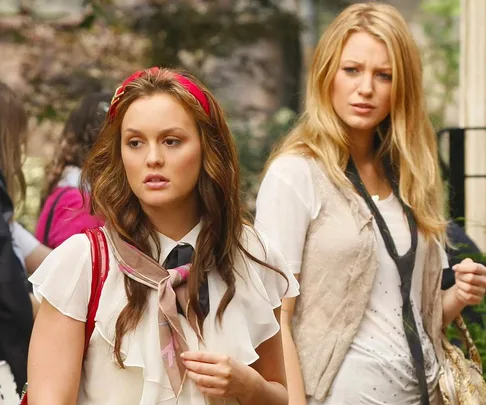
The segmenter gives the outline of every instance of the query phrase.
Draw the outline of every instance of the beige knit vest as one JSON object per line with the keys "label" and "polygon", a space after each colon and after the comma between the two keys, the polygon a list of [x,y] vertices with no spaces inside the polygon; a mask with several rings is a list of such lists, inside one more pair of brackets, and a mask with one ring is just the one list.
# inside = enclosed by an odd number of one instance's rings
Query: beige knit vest
{"label": "beige knit vest", "polygon": [[[374,279],[378,268],[376,236],[373,229],[372,216],[368,209],[359,203],[358,196],[350,189],[337,188],[329,179],[322,168],[310,158],[309,163],[311,170],[315,191],[321,203],[321,208],[316,218],[311,222],[306,236],[300,280],[300,295],[297,300],[293,321],[292,331],[300,361],[307,395],[314,397],[319,401],[324,400],[356,334],[368,303]],[[439,245],[430,241],[428,250],[423,280],[423,294],[422,313],[425,329],[433,342],[440,364],[442,364],[443,354],[440,340],[442,324],[442,306],[440,286],[442,272]]]}

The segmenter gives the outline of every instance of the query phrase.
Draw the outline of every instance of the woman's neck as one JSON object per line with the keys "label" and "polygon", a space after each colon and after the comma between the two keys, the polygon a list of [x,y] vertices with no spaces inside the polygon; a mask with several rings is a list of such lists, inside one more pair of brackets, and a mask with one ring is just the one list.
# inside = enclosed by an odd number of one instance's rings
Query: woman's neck
{"label": "woman's neck", "polygon": [[353,160],[357,166],[365,165],[371,163],[375,160],[374,139],[375,133],[374,131],[370,132],[369,131],[365,132],[360,131],[349,134],[350,142],[349,152]]}
{"label": "woman's neck", "polygon": [[185,205],[177,207],[166,208],[154,207],[144,207],[144,211],[153,225],[156,231],[177,242],[190,232],[200,221],[200,214],[197,205],[191,206],[193,204],[189,204],[189,206]]}

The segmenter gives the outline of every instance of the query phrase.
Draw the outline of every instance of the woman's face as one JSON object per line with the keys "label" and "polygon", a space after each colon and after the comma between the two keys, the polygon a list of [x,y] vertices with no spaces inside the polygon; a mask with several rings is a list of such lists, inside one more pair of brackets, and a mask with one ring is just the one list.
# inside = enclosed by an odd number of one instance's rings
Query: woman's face
{"label": "woman's face", "polygon": [[380,40],[365,32],[355,32],[349,36],[344,46],[341,56],[338,69],[334,78],[331,97],[334,110],[341,119],[348,127],[350,134],[368,134],[374,131],[378,124],[383,121],[390,112],[392,79],[392,71],[388,51],[385,44]]}
{"label": "woman's face", "polygon": [[186,207],[195,207],[197,203],[197,192],[196,188],[202,164],[202,155],[200,137],[194,118],[184,109],[182,105],[171,96],[165,93],[158,93],[154,95],[140,98],[130,105],[126,112],[121,125],[121,155],[126,174],[130,187],[139,200],[145,211],[159,208],[180,209]]}

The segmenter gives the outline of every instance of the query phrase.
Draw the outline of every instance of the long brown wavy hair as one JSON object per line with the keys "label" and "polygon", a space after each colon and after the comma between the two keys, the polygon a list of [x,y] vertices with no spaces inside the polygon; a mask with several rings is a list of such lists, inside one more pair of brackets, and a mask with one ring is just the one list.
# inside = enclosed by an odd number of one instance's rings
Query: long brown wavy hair
{"label": "long brown wavy hair", "polygon": [[103,123],[110,104],[111,97],[110,93],[93,93],[85,96],[77,107],[72,111],[67,120],[62,132],[60,145],[54,154],[52,161],[46,168],[46,186],[41,197],[41,209],[49,195],[50,195],[62,176],[64,169],[68,166],[73,166],[81,168],[89,152],[97,137]]}
{"label": "long brown wavy hair", "polygon": [[19,203],[25,199],[26,181],[22,170],[23,158],[23,149],[27,140],[27,125],[28,121],[26,113],[20,100],[11,88],[0,81],[0,170],[4,173],[8,194],[14,203]]}
{"label": "long brown wavy hair", "polygon": [[[126,241],[156,260],[160,254],[160,248],[154,227],[144,212],[139,201],[130,188],[121,158],[121,124],[128,108],[136,99],[162,92],[169,94],[193,115],[201,137],[202,165],[197,186],[199,196],[202,227],[198,238],[188,283],[190,309],[196,314],[201,330],[204,318],[199,304],[198,295],[199,288],[204,279],[206,269],[213,268],[219,273],[228,286],[217,311],[217,320],[221,321],[223,313],[235,294],[235,281],[234,264],[236,255],[242,254],[254,261],[284,275],[278,270],[254,257],[242,246],[241,237],[245,225],[250,226],[246,213],[241,203],[239,170],[236,146],[220,106],[211,94],[198,80],[188,73],[166,69],[159,69],[154,73],[152,69],[127,85],[116,107],[116,114],[112,119],[107,118],[82,170],[82,186],[86,191],[90,188],[91,198],[90,202],[92,212],[105,218],[107,224]],[[119,366],[124,367],[120,353],[122,337],[136,327],[141,318],[146,305],[149,288],[125,276],[125,286],[128,302],[117,320],[114,352]],[[176,74],[184,76],[199,86],[209,101],[210,115],[206,113],[197,100],[175,78]],[[156,253],[151,247],[151,241],[157,245]]]}

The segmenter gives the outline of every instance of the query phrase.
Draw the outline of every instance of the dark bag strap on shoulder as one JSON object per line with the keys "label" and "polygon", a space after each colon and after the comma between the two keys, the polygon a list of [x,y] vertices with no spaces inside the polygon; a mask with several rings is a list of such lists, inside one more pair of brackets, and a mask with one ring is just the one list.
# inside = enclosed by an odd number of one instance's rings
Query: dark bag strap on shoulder
{"label": "dark bag strap on shoulder", "polygon": [[428,405],[430,403],[427,384],[423,351],[413,310],[410,295],[412,284],[412,279],[418,241],[418,228],[411,209],[404,203],[400,197],[398,183],[389,160],[385,159],[383,163],[394,194],[399,201],[407,218],[411,236],[411,248],[403,255],[399,257],[396,247],[388,227],[378,208],[369,194],[360,177],[356,165],[350,157],[346,170],[346,175],[360,195],[362,196],[374,217],[385,243],[386,248],[390,256],[397,266],[401,281],[401,285],[400,289],[403,303],[402,310],[402,317],[405,334],[410,351],[417,378],[420,394],[420,405]]}
{"label": "dark bag strap on shoulder", "polygon": [[[109,257],[107,240],[104,231],[100,228],[94,228],[92,229],[86,229],[83,231],[89,239],[91,248],[92,272],[91,293],[87,311],[87,318],[85,326],[85,340],[83,358],[85,357],[89,346],[90,339],[93,333],[95,326],[95,318],[98,308],[102,290],[109,271]],[[28,405],[27,394],[27,383],[22,393],[20,405]]]}
{"label": "dark bag strap on shoulder", "polygon": [[66,188],[60,192],[55,199],[51,207],[50,208],[46,222],[42,243],[47,246],[49,246],[48,244],[48,240],[50,231],[52,224],[55,211],[56,208],[61,198],[66,192],[70,190],[70,188]]}

